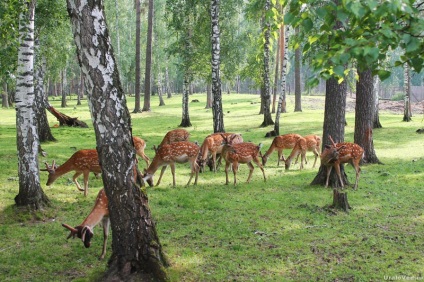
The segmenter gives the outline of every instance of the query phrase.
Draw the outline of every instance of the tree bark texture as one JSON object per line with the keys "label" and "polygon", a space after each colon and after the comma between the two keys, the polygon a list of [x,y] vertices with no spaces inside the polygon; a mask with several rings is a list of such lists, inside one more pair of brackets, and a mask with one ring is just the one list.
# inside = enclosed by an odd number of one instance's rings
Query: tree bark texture
{"label": "tree bark texture", "polygon": [[[294,111],[296,112],[300,112],[302,111],[301,100],[301,51],[298,47],[295,51],[295,106]],[[296,28],[296,33],[299,33],[299,27]]]}
{"label": "tree bark texture", "polygon": [[354,142],[359,145],[364,149],[364,153],[363,162],[368,163],[380,163],[376,155],[373,144],[373,125],[374,107],[373,78],[371,68],[363,71],[358,71],[359,80],[356,84],[356,96],[355,117],[355,121]]}
{"label": "tree bark texture", "polygon": [[219,12],[220,0],[211,0],[211,29],[212,59],[211,66],[212,64],[212,91],[213,101],[212,105],[213,119],[213,129],[214,133],[221,132],[225,132],[224,125],[223,115],[222,100],[221,85],[220,70],[220,40],[219,17]]}
{"label": "tree bark texture", "polygon": [[[280,56],[281,41],[279,38],[277,44],[276,57],[275,66],[274,85],[273,90],[272,107],[272,111],[270,112],[275,113],[276,111],[276,101],[278,85],[279,75]],[[279,28],[282,29],[283,27]]]}
{"label": "tree bark texture", "polygon": [[5,78],[5,82],[4,80],[2,87],[3,85],[2,100],[2,108],[9,108],[9,101],[8,92],[8,88],[7,83]]}
{"label": "tree bark texture", "polygon": [[411,118],[412,116],[410,97],[411,95],[411,86],[410,88],[411,83],[410,70],[409,65],[405,64],[404,69],[404,88],[405,92],[404,105],[404,112],[403,121],[408,122],[412,120]]}
{"label": "tree bark texture", "polygon": [[[269,20],[265,20],[265,30],[264,37],[265,35],[264,50],[264,63],[263,68],[264,66],[263,77],[263,89],[262,98],[264,120],[260,127],[264,127],[275,124],[272,119],[271,110],[270,81],[270,71],[269,56],[270,50],[269,52],[270,46],[270,25]],[[271,7],[270,0],[265,0],[265,14]]]}
{"label": "tree bark texture", "polygon": [[142,111],[151,111],[151,107],[150,103],[151,97],[151,85],[152,77],[151,79],[152,59],[152,47],[153,31],[153,27],[154,7],[153,0],[148,0],[148,26],[147,33],[146,52],[146,56],[145,79],[144,84],[145,88],[144,95],[144,103]]}
{"label": "tree bark texture", "polygon": [[182,120],[180,125],[178,126],[183,127],[190,127],[191,125],[189,113],[189,83],[188,76],[187,73],[184,77],[183,91],[182,100]]}
{"label": "tree bark texture", "polygon": [[338,189],[334,188],[336,189],[333,189],[333,204],[329,207],[336,209],[340,209],[346,212],[349,212],[349,209],[351,209],[351,207],[348,202],[347,192],[342,192]]}
{"label": "tree bark texture", "polygon": [[373,85],[374,104],[373,123],[373,129],[380,128],[382,128],[382,125],[379,119],[379,96],[380,84],[380,80],[378,76],[374,76]]}
{"label": "tree bark texture", "polygon": [[[326,89],[325,106],[323,130],[322,143],[322,152],[326,144],[331,144],[329,134],[337,144],[344,141],[346,100],[347,90],[347,84],[345,80],[339,84],[337,78],[332,77],[326,81]],[[311,184],[312,185],[325,185],[327,169],[324,165],[321,165],[317,174]],[[329,182],[329,186],[336,188],[341,187],[341,186],[334,168],[330,175]],[[350,184],[345,173],[343,164],[340,168],[342,179],[346,186]]]}
{"label": "tree bark texture", "polygon": [[141,111],[141,55],[141,48],[140,44],[141,38],[141,0],[135,0],[136,16],[136,36],[135,65],[135,102],[135,107],[133,111],[133,113],[140,113]]}
{"label": "tree bark texture", "polygon": [[33,210],[37,210],[49,205],[50,201],[44,193],[40,184],[38,158],[39,139],[38,134],[35,108],[37,108],[34,89],[34,25],[35,1],[26,1],[28,10],[21,13],[19,21],[19,43],[17,77],[16,93],[15,97],[16,117],[17,142],[18,160],[19,192],[15,199],[15,203],[19,206],[26,206]]}
{"label": "tree bark texture", "polygon": [[207,83],[206,88],[206,98],[207,98],[206,102],[205,109],[209,109],[212,108],[213,99],[212,94],[212,85],[209,83]]}
{"label": "tree bark texture", "polygon": [[104,14],[103,0],[85,1],[67,0],[67,4],[79,60],[85,80],[89,104],[96,136],[97,149],[102,170],[102,177],[105,191],[109,200],[109,208],[112,231],[112,254],[109,260],[108,269],[101,281],[134,281],[167,280],[167,276],[164,268],[168,263],[163,253],[148,204],[148,199],[145,191],[140,189],[135,182],[136,155],[132,140],[131,127],[131,118],[127,106],[112,48]]}
{"label": "tree bark texture", "polygon": [[[284,38],[284,42],[280,44],[281,46],[280,48],[284,49],[283,56],[283,60],[281,68],[281,91],[279,97],[276,115],[274,127],[274,131],[277,136],[280,135],[279,131],[279,127],[281,112],[283,111],[283,107],[282,106],[285,100],[286,87],[287,71],[287,64],[288,56],[287,58],[288,44],[288,31],[289,27],[287,26],[286,25],[285,30],[286,28],[285,37],[283,32],[283,36]],[[284,27],[280,28],[283,29]]]}

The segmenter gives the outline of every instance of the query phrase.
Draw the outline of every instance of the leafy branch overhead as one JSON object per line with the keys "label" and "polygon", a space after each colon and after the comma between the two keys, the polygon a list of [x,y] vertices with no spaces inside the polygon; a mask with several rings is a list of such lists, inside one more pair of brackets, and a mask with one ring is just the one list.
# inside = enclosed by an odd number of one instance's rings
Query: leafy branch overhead
{"label": "leafy branch overhead", "polygon": [[[295,45],[302,46],[305,59],[310,61],[312,67],[325,78],[335,75],[342,80],[350,70],[346,70],[346,65],[353,63],[358,70],[371,67],[374,75],[378,75],[383,80],[389,77],[391,73],[386,67],[389,51],[400,49],[403,55],[391,67],[397,66],[407,63],[417,72],[421,72],[424,61],[424,52],[423,33],[424,23],[419,6],[412,1],[379,1],[375,0],[365,1],[346,0],[339,3],[316,0],[307,0],[305,1],[289,1],[284,19],[285,23],[301,27],[301,31],[295,40]],[[335,21],[340,24],[338,29],[333,28]],[[317,82],[318,78],[313,78],[312,83]]]}

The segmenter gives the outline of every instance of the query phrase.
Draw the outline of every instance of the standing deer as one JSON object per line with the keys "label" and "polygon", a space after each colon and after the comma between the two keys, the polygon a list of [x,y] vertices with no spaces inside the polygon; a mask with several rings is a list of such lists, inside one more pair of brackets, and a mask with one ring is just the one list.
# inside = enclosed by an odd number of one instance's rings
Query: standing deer
{"label": "standing deer", "polygon": [[[61,176],[71,171],[76,171],[73,177],[73,181],[76,185],[79,191],[84,191],[84,196],[87,196],[88,192],[88,185],[89,173],[92,172],[96,174],[101,173],[101,168],[99,164],[98,154],[96,149],[84,149],[76,152],[63,164],[57,167],[54,159],[50,167],[46,161],[46,169],[41,171],[48,171],[49,175],[46,185],[49,186],[54,183],[55,180]],[[138,137],[133,137],[133,140],[137,154],[143,158],[146,157],[144,153],[144,147],[137,149],[137,147],[144,143],[145,147],[145,141]],[[83,173],[84,181],[84,188],[83,190],[77,180],[77,178]]]}
{"label": "standing deer", "polygon": [[216,158],[217,154],[221,154],[222,151],[224,138],[228,137],[232,139],[232,144],[240,143],[244,141],[240,134],[228,133],[215,133],[207,136],[204,140],[200,148],[199,158],[198,162],[201,169],[204,169],[205,163],[207,162],[208,154],[210,153],[212,157],[212,167],[214,172],[216,172],[217,166]]}
{"label": "standing deer", "polygon": [[330,135],[329,137],[333,145],[326,145],[324,150],[321,155],[321,164],[326,166],[327,170],[326,182],[325,187],[328,187],[329,177],[333,167],[335,168],[336,172],[342,188],[345,187],[341,176],[340,165],[346,163],[350,163],[354,168],[356,172],[356,179],[354,187],[356,191],[358,184],[361,170],[359,164],[363,156],[364,150],[358,144],[346,142],[340,143],[335,143]]}
{"label": "standing deer", "polygon": [[166,144],[170,144],[176,142],[184,141],[188,141],[189,139],[190,134],[187,130],[183,129],[173,129],[175,130],[168,131],[164,137],[162,141],[158,146],[158,148]]}
{"label": "standing deer", "polygon": [[109,230],[110,221],[109,216],[108,203],[108,199],[103,188],[98,193],[94,206],[91,212],[84,220],[81,224],[75,227],[72,227],[67,224],[63,224],[61,225],[71,231],[67,239],[72,238],[76,236],[81,239],[87,249],[91,244],[91,239],[94,235],[93,230],[96,225],[100,222],[102,222],[104,239],[103,242],[103,250],[100,259],[104,259],[106,252],[107,242]]}
{"label": "standing deer", "polygon": [[235,138],[235,136],[229,137],[223,136],[224,142],[224,146],[222,150],[222,155],[226,163],[225,167],[226,179],[226,186],[229,182],[228,171],[231,164],[234,176],[234,187],[237,183],[237,174],[239,163],[246,164],[249,168],[250,172],[247,181],[249,184],[254,168],[251,162],[254,161],[261,170],[263,174],[264,180],[266,183],[266,177],[263,166],[260,162],[259,155],[261,155],[260,150],[263,144],[256,145],[252,143],[247,142],[232,144],[232,138]]}
{"label": "standing deer", "polygon": [[321,145],[321,138],[317,135],[306,135],[308,136],[301,137],[298,139],[291,153],[285,162],[285,168],[287,171],[290,167],[291,163],[294,158],[296,158],[296,164],[300,155],[301,156],[301,160],[300,169],[303,169],[303,162],[307,163],[306,152],[309,151],[313,152],[315,156],[314,165],[313,163],[313,168],[315,167],[317,159],[319,155],[319,149]]}
{"label": "standing deer", "polygon": [[153,186],[153,176],[160,166],[162,167],[160,175],[156,186],[159,185],[164,172],[169,164],[170,165],[173,178],[173,187],[177,186],[176,185],[175,176],[175,163],[183,163],[190,162],[191,171],[190,178],[186,186],[190,185],[190,183],[195,173],[195,180],[194,185],[197,184],[199,168],[196,160],[198,156],[199,152],[199,146],[192,142],[186,141],[174,142],[176,143],[166,144],[161,146],[156,150],[156,154],[152,161],[150,165],[145,171],[142,177],[144,182],[146,182],[151,186]]}
{"label": "standing deer", "polygon": [[295,147],[296,142],[301,136],[298,134],[291,133],[293,134],[287,134],[278,136],[274,138],[272,143],[270,147],[266,153],[262,156],[262,163],[265,167],[267,161],[269,157],[273,152],[275,150],[277,150],[278,154],[278,158],[277,165],[278,167],[280,163],[280,160],[285,161],[284,155],[283,154],[283,150],[286,149],[291,149]]}

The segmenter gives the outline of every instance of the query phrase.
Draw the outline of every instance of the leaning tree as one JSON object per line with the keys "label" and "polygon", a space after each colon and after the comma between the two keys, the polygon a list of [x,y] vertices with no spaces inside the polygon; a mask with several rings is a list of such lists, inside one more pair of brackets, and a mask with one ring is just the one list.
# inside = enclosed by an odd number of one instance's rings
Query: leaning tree
{"label": "leaning tree", "polygon": [[106,22],[102,0],[84,1],[67,0],[68,12],[71,19],[74,39],[76,45],[79,62],[81,66],[88,95],[89,105],[95,131],[98,155],[102,170],[102,177],[106,194],[109,200],[109,206],[110,218],[113,236],[112,241],[112,254],[103,280],[114,281],[130,280],[134,281],[167,280],[165,268],[168,264],[162,249],[148,203],[148,199],[145,190],[141,190],[134,180],[137,163],[131,130],[131,120],[124,93],[122,88]]}

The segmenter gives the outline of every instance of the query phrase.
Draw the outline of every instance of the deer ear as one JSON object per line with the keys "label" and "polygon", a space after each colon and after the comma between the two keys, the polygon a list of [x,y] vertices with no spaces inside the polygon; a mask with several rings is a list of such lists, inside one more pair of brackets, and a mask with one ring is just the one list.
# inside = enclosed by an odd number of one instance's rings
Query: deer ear
{"label": "deer ear", "polygon": [[91,239],[93,236],[94,235],[90,227],[86,226],[82,228],[82,234],[81,238],[83,242],[85,247],[88,248],[90,247],[91,243]]}

